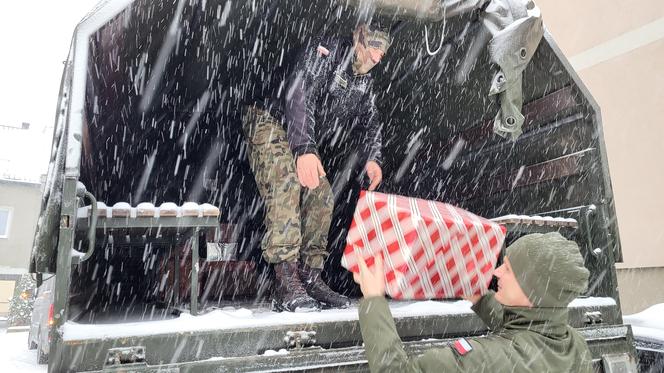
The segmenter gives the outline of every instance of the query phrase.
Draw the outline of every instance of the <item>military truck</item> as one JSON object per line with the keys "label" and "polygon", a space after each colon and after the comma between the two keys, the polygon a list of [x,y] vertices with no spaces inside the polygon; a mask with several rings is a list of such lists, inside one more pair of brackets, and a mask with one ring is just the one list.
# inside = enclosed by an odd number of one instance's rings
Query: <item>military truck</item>
{"label": "military truck", "polygon": [[[368,15],[392,23],[393,46],[374,74],[376,99],[384,126],[383,192],[448,202],[507,225],[509,242],[528,232],[556,230],[578,241],[591,274],[589,291],[570,305],[570,322],[587,339],[598,372],[635,371],[636,356],[630,327],[623,324],[614,265],[622,256],[599,108],[554,41],[546,31],[523,75],[523,134],[515,139],[495,135],[492,128],[500,103],[488,93],[497,70],[485,48],[478,48],[481,8],[448,18],[392,6],[399,1],[358,2],[311,0],[120,0],[100,2],[77,26],[62,78],[49,170],[30,268],[41,279],[55,275],[49,349],[49,371],[130,371],[193,372],[224,371],[367,371],[356,308],[300,314],[272,312],[269,305],[270,269],[260,259],[263,207],[246,160],[246,145],[240,130],[241,110],[284,81],[299,50],[312,47],[320,36],[346,35]],[[398,330],[410,354],[448,343],[452,337],[485,335],[487,328],[462,300],[392,302]],[[336,197],[329,258],[324,275],[334,288],[357,299],[359,294],[351,278],[338,263],[359,191],[367,186],[351,142],[323,144],[321,154]]]}

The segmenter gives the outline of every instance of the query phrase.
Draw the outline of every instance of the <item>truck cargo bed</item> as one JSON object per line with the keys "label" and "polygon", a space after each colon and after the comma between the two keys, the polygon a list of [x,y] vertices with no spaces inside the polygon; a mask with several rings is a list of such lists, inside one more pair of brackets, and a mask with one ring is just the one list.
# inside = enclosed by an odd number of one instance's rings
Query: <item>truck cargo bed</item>
{"label": "truck cargo bed", "polygon": [[[62,79],[51,164],[30,269],[37,273],[56,273],[50,372],[115,370],[208,371],[275,370],[366,370],[355,302],[351,309],[307,314],[277,314],[268,310],[268,290],[219,292],[213,302],[202,292],[201,307],[218,306],[202,315],[174,314],[198,301],[197,274],[210,239],[182,232],[174,223],[174,237],[135,233],[136,224],[111,221],[133,218],[110,214],[106,227],[117,233],[98,232],[95,252],[88,257],[83,253],[90,240],[76,214],[83,203],[77,192],[79,181],[99,200],[109,204],[209,203],[220,210],[207,228],[224,224],[237,226],[235,260],[255,265],[242,273],[219,269],[238,284],[266,285],[260,242],[265,231],[263,205],[247,159],[247,145],[241,130],[243,108],[256,102],[293,70],[295,55],[321,36],[347,35],[362,13],[345,1],[308,0],[233,2],[224,0],[155,2],[148,0],[104,1],[78,26]],[[629,327],[622,326],[614,263],[622,257],[599,108],[548,33],[523,73],[523,134],[514,141],[493,134],[492,125],[500,103],[488,95],[496,68],[486,49],[467,62],[479,28],[475,13],[441,22],[418,18],[402,20],[392,47],[374,76],[375,101],[384,126],[381,192],[450,203],[484,217],[550,215],[579,223],[565,235],[579,243],[586,267],[591,271],[587,296],[571,304],[570,323],[584,332],[596,359],[609,353],[635,357]],[[347,136],[347,141],[321,145],[320,156],[336,197],[325,277],[335,290],[357,296],[357,287],[339,262],[359,192],[367,185],[357,150],[361,136]],[[486,328],[464,302],[392,303],[398,331],[413,353],[456,336],[482,335]],[[423,35],[425,28],[433,35],[444,35],[445,52],[435,56],[425,53]],[[286,355],[262,356],[284,348]],[[215,291],[228,283],[207,285]]]}

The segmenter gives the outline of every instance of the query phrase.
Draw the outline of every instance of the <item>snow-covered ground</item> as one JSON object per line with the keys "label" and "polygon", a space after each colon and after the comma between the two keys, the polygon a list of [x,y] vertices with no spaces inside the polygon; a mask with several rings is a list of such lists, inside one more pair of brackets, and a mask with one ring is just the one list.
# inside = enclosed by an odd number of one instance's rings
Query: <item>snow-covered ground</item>
{"label": "snow-covered ground", "polygon": [[28,350],[27,346],[28,332],[11,333],[7,333],[3,330],[0,330],[0,371],[10,373],[16,372],[25,373],[45,373],[47,370],[47,365],[37,365],[37,355],[36,350]]}
{"label": "snow-covered ground", "polygon": [[624,323],[632,325],[633,333],[636,338],[649,340],[661,343],[664,343],[664,303],[660,303],[652,306],[641,312],[631,315],[627,315],[623,317]]}

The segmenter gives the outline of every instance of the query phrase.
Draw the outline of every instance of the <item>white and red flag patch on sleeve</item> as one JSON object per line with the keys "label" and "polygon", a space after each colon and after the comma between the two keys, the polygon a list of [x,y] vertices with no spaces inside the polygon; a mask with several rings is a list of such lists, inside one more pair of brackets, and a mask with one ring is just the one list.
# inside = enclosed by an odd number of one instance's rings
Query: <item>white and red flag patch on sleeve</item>
{"label": "white and red flag patch on sleeve", "polygon": [[464,356],[465,355],[469,352],[473,350],[473,349],[469,342],[464,338],[460,338],[460,339],[455,340],[452,345],[452,347],[460,356]]}
{"label": "white and red flag patch on sleeve", "polygon": [[455,206],[439,202],[362,190],[347,237],[347,244],[340,263],[351,272],[359,272],[356,255],[360,255],[370,269],[374,264],[374,255],[383,255],[386,293],[394,299],[433,299],[466,297],[486,293],[505,237],[505,227]]}
{"label": "white and red flag patch on sleeve", "polygon": [[330,53],[330,51],[325,47],[321,45],[320,44],[317,48],[317,51],[320,56],[328,56]]}

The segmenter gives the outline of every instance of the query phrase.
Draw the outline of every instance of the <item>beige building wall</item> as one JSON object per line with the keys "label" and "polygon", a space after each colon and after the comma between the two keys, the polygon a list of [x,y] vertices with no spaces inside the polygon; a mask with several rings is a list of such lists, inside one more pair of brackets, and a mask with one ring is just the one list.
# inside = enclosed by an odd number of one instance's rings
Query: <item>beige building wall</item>
{"label": "beige building wall", "polygon": [[9,311],[9,306],[10,300],[13,296],[15,285],[15,281],[6,281],[0,280],[0,316],[4,316],[8,315]]}
{"label": "beige building wall", "polygon": [[41,188],[40,184],[26,182],[8,181],[0,179],[0,206],[8,206],[12,208],[12,214],[8,238],[0,238],[0,274],[9,270],[12,273],[16,273],[16,269],[22,269],[27,271],[36,225],[40,210],[41,196]]}
{"label": "beige building wall", "polygon": [[602,112],[605,144],[606,143],[624,259],[618,266],[618,276],[623,312],[627,314],[639,311],[654,303],[664,303],[664,206],[664,2],[660,0],[621,1],[613,0],[587,0],[579,2],[552,0],[535,0],[541,9],[546,26],[598,103]]}

